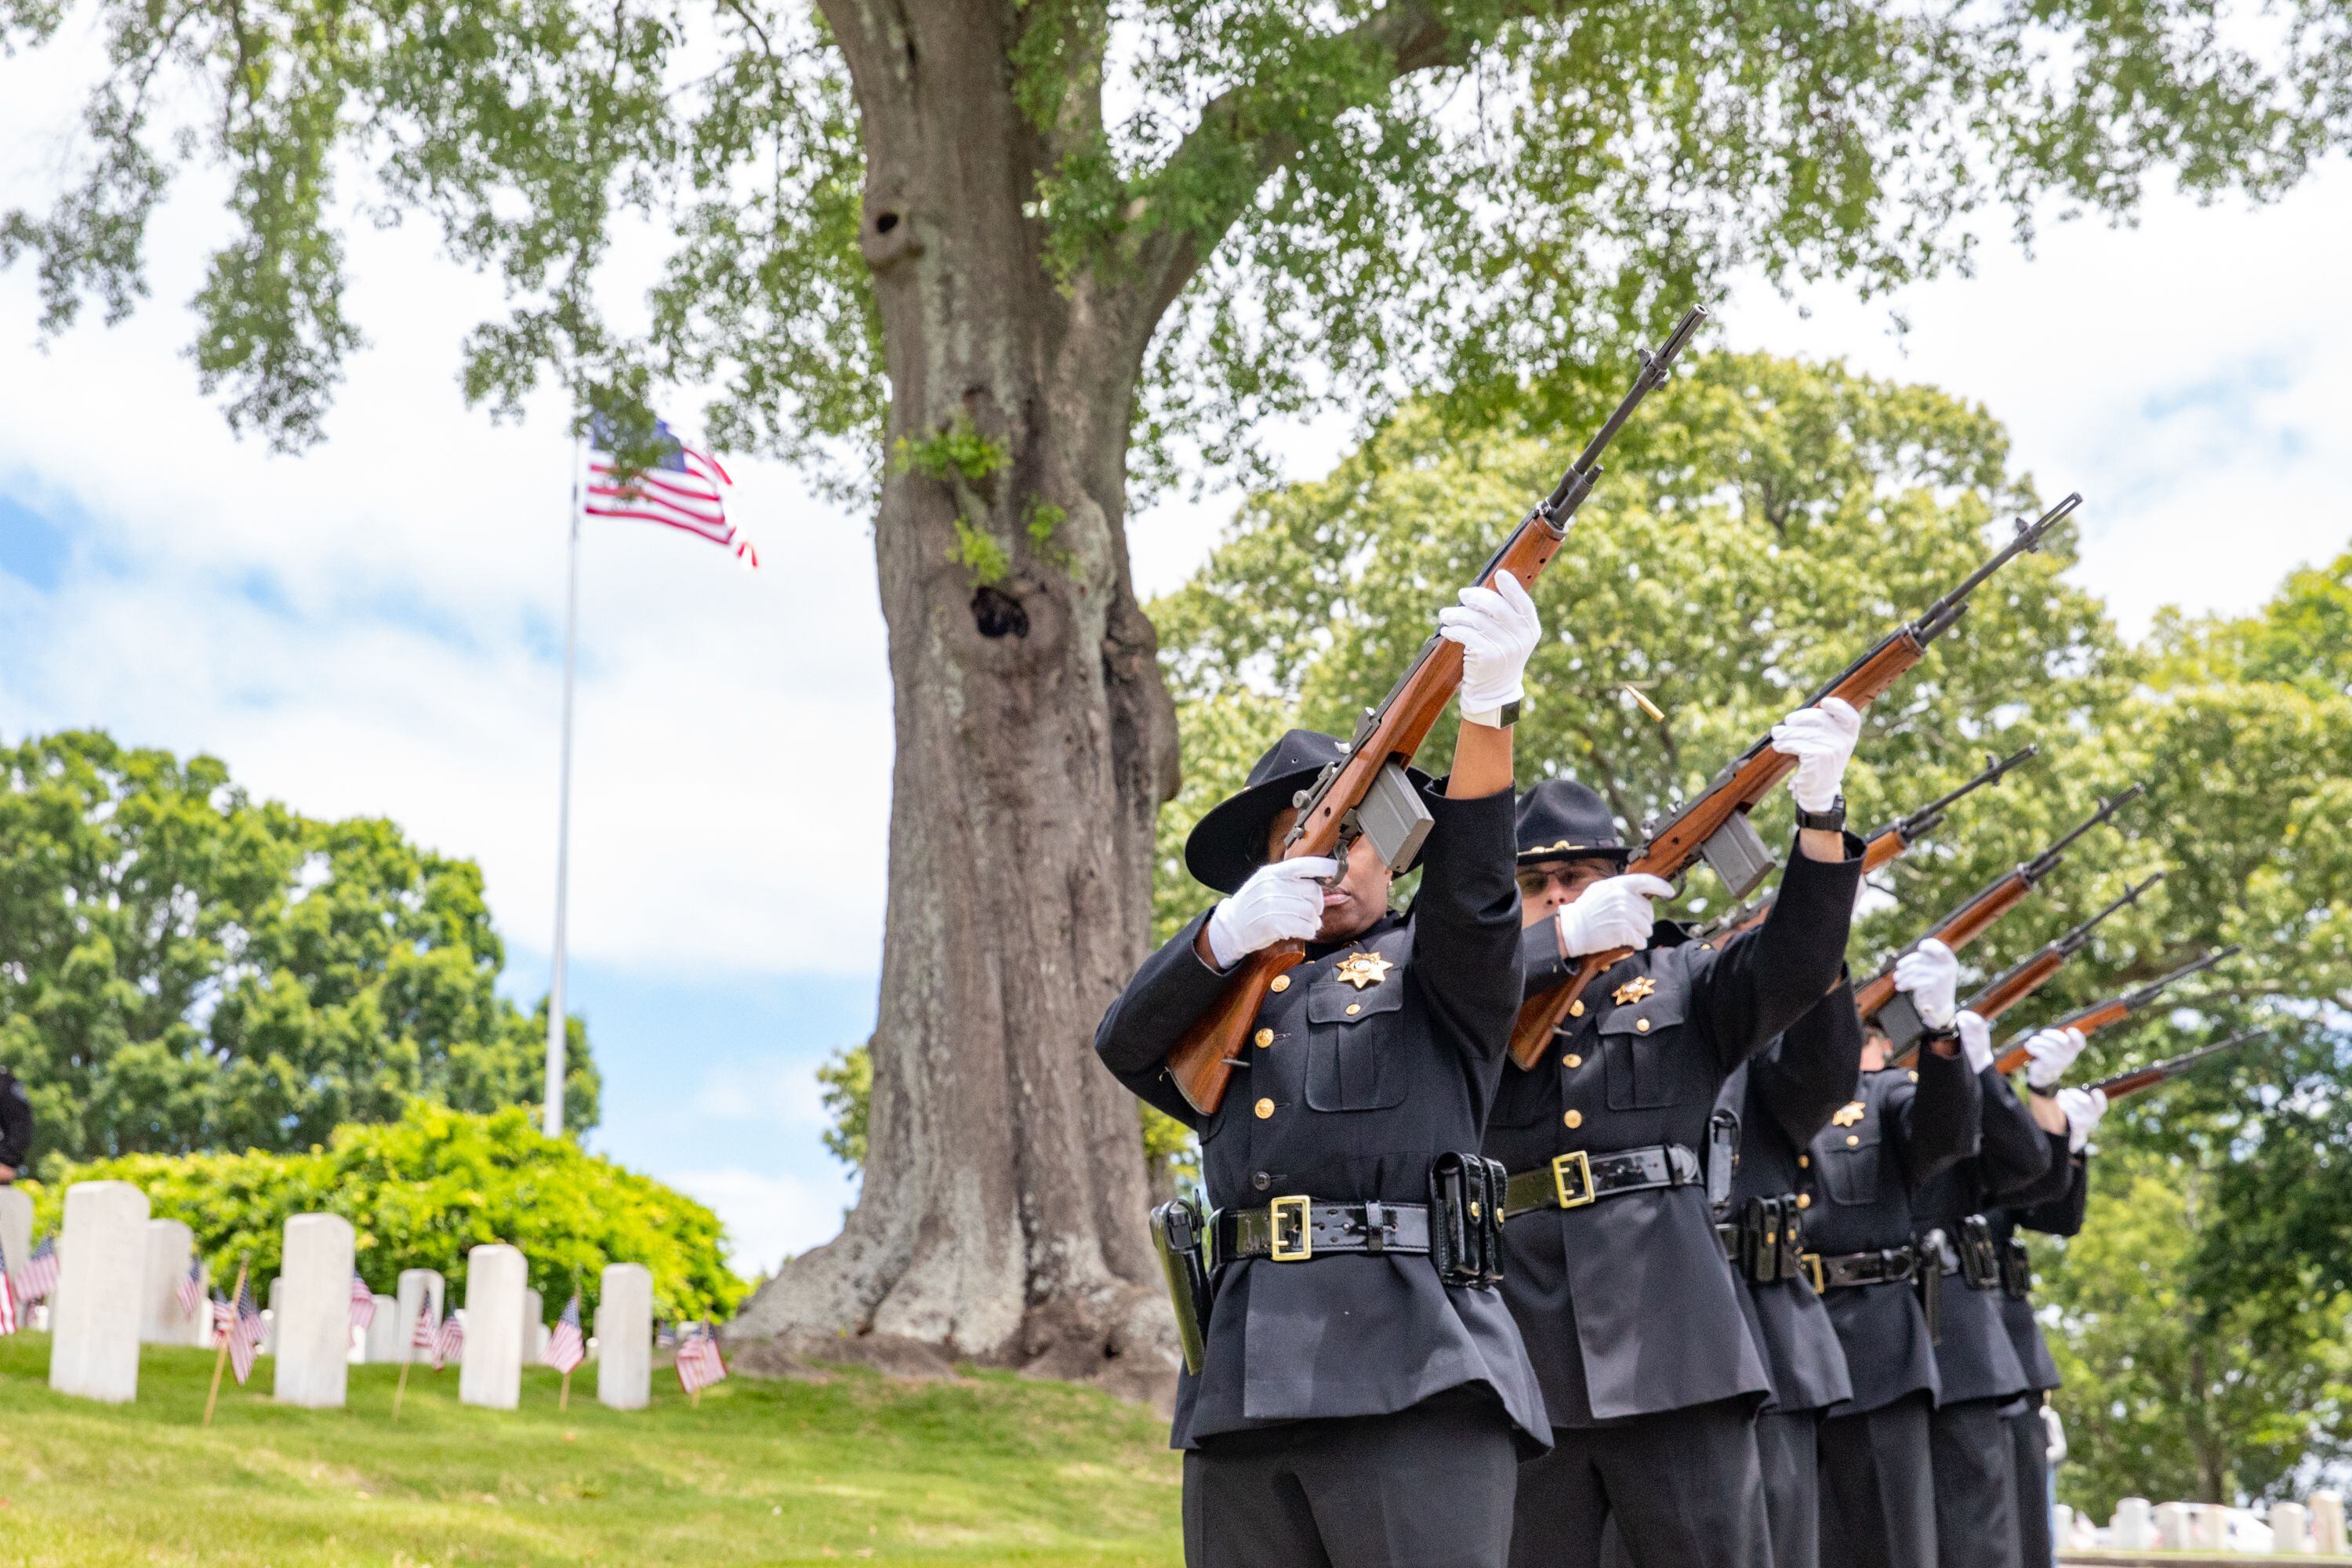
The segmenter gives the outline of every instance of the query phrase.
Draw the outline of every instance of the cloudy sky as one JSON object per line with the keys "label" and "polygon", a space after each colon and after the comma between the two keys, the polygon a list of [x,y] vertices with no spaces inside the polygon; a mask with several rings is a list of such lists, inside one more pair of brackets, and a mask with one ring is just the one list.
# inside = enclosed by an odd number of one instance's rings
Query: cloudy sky
{"label": "cloudy sky", "polygon": [[[352,233],[352,311],[369,334],[318,449],[293,459],[235,439],[196,388],[184,310],[219,230],[217,188],[195,179],[169,207],[151,244],[152,302],[119,329],[89,322],[44,350],[24,268],[0,277],[0,734],[95,724],[129,742],[221,755],[247,786],[313,815],[386,814],[427,845],[481,862],[519,998],[544,992],[551,907],[568,445],[552,405],[504,427],[464,408],[454,380],[459,337],[498,304],[494,289],[438,259],[423,227]],[[727,1218],[747,1273],[830,1236],[855,1187],[822,1151],[814,1065],[871,1023],[882,907],[890,717],[866,521],[814,500],[786,469],[734,459],[735,507],[772,562],[756,574],[685,536],[622,524],[596,528],[583,549],[571,1004],[587,1017],[607,1088],[597,1148],[704,1196]],[[2135,228],[2049,227],[2032,258],[1995,243],[1973,279],[1946,279],[1866,307],[1829,288],[1791,301],[1748,286],[1717,305],[1723,340],[1942,384],[2004,418],[2045,493],[2085,492],[2084,581],[2135,631],[2159,606],[2250,607],[2295,564],[2329,558],[2352,537],[2352,321],[2339,282],[2352,245],[2352,170],[2339,162],[2273,208],[2158,200]],[[0,58],[0,209],[54,190],[74,106],[54,61]],[[1146,591],[1172,586],[1202,558],[1234,504],[1227,495],[1139,517],[1134,551]],[[1290,433],[1295,473],[1328,468],[1348,430],[1334,418]]]}

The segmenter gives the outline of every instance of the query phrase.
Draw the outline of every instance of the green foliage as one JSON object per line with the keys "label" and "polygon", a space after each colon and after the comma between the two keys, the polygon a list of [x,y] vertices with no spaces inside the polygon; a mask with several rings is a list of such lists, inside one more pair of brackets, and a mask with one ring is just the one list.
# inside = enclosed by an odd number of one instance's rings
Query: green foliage
{"label": "green foliage", "polygon": [[973,587],[986,586],[1002,581],[1010,570],[1010,559],[1002,543],[987,531],[960,515],[954,521],[955,542],[946,552],[947,559],[965,568]]}
{"label": "green foliage", "polygon": [[[2226,1501],[2292,1496],[2297,1470],[2341,1458],[2352,1436],[2352,1352],[2343,1339],[2352,1299],[2318,1297],[2281,1318],[2251,1300],[2213,1306],[2191,1293],[2192,1264],[2207,1235],[2219,1221],[2210,1179],[2146,1151],[2094,1159],[2092,1200],[2081,1237],[2044,1245],[2045,1314],[2055,1321],[2051,1344],[2065,1384],[2057,1399],[2069,1435],[2070,1460],[2058,1470],[2062,1500],[2103,1520],[2123,1495]],[[2307,1266],[2282,1258],[2281,1268],[2308,1276]]]}
{"label": "green foliage", "polygon": [[[1266,416],[1340,401],[1381,408],[1408,374],[1478,408],[1648,328],[1743,267],[1777,280],[1838,274],[1874,292],[1966,262],[1985,215],[2005,215],[2022,236],[2042,206],[2125,216],[2168,173],[2192,194],[2275,195],[2343,139],[2352,113],[2352,42],[2332,0],[2289,0],[2244,44],[2222,0],[2085,0],[2058,8],[1614,0],[1562,10],[1508,0],[1301,7],[1288,0],[1030,0],[1003,17],[1002,76],[1030,164],[970,199],[998,204],[1007,252],[1038,258],[1030,287],[1139,314],[1136,459],[1148,484],[1169,480],[1180,454],[1250,463]],[[879,454],[885,374],[861,226],[869,144],[908,157],[928,90],[856,95],[820,8],[733,3],[688,13],[638,0],[430,9],[373,3],[323,11],[297,0],[100,0],[94,18],[109,68],[89,100],[81,157],[52,208],[0,220],[0,259],[31,261],[52,330],[93,298],[116,320],[144,292],[143,237],[181,163],[225,166],[233,227],[195,300],[198,368],[238,424],[289,447],[314,440],[341,364],[361,340],[343,310],[342,211],[425,217],[458,261],[499,273],[514,304],[467,342],[467,393],[510,409],[550,371],[574,390],[714,385],[713,439],[814,464],[846,487],[871,479]],[[606,321],[594,285],[617,223],[644,221],[674,237],[642,336]],[[0,8],[0,45],[48,45],[63,8],[21,0]],[[929,13],[907,13],[899,47],[932,47]]]}
{"label": "green foliage", "polygon": [[647,1410],[607,1411],[589,1393],[593,1369],[576,1374],[566,1411],[551,1368],[524,1368],[520,1409],[492,1412],[459,1403],[457,1369],[412,1371],[398,1421],[392,1420],[397,1367],[352,1365],[347,1410],[305,1410],[273,1401],[268,1359],[244,1388],[225,1379],[213,1426],[200,1426],[214,1360],[210,1352],[149,1345],[142,1352],[138,1401],[110,1406],[47,1389],[48,1335],[26,1332],[0,1340],[0,1384],[9,1391],[13,1431],[0,1456],[0,1484],[24,1561],[91,1568],[148,1568],[159,1561],[228,1568],[422,1568],[425,1564],[544,1568],[614,1563],[636,1568],[751,1568],[824,1561],[929,1568],[1178,1568],[1180,1458],[1166,1447],[1166,1422],[1143,1405],[1067,1384],[997,1372],[918,1382],[845,1368],[818,1378],[729,1377],[692,1405],[666,1365],[656,1365]]}
{"label": "green foliage", "polygon": [[[102,733],[71,731],[0,750],[0,1059],[26,1082],[36,1110],[44,1158],[222,1148],[298,1149],[320,1141],[341,1122],[395,1119],[414,1094],[478,1111],[541,1099],[545,1010],[526,1016],[494,989],[505,953],[489,921],[478,867],[417,848],[388,820],[316,821],[247,797],[217,760],[121,747]],[[595,1124],[599,1083],[582,1026],[572,1019],[566,1121],[575,1132]]]}
{"label": "green foliage", "polygon": [[1011,463],[1010,452],[980,431],[969,414],[960,413],[931,437],[918,438],[901,436],[896,444],[893,453],[898,471],[918,473],[943,481],[958,478],[976,488]]}
{"label": "green foliage", "polygon": [[831,1122],[822,1136],[824,1146],[834,1157],[854,1169],[862,1170],[866,1154],[872,1082],[870,1042],[839,1048],[816,1068],[823,1103]]}
{"label": "green foliage", "polygon": [[[2095,598],[2063,580],[2072,547],[2063,529],[2042,555],[2013,562],[1868,718],[1846,791],[1865,830],[1915,807],[1969,776],[1987,752],[2038,743],[2041,760],[1959,806],[1937,836],[1882,873],[1852,950],[1858,973],[2131,781],[2148,786],[2115,830],[2084,840],[2029,901],[1963,956],[1966,975],[1988,978],[2154,869],[2168,879],[2003,1023],[2006,1033],[2115,994],[2201,952],[2236,942],[2247,952],[2141,1026],[2095,1035],[2081,1071],[2086,1079],[2186,1048],[2274,1010],[2273,1042],[2117,1108],[2103,1136],[2201,1205],[2158,1255],[2171,1291],[2165,1313],[2085,1308],[2084,1377],[2128,1407],[2088,1422],[2097,1476],[2124,1477],[2157,1428],[2219,1432],[2201,1458],[2211,1487],[2258,1493],[2281,1485],[2297,1453],[2326,1458],[2352,1440],[2333,1349],[2352,1297],[2352,668],[2344,654],[2352,556],[2290,579],[2274,603],[2247,618],[2164,617],[2144,646],[2126,647]],[[1934,390],[1855,378],[1837,366],[1719,354],[1699,356],[1644,407],[1535,595],[1546,625],[1517,738],[1521,781],[1565,773],[1601,788],[1628,826],[1685,800],[1804,694],[1961,578],[2035,496],[1991,418]],[[1183,731],[1184,789],[1160,815],[1154,915],[1162,939],[1207,902],[1181,866],[1184,833],[1289,723],[1341,731],[1386,689],[1448,602],[1583,440],[1585,427],[1460,420],[1438,405],[1408,406],[1326,479],[1255,496],[1202,572],[1152,608]],[[2258,1346],[2270,1363],[2226,1398],[2186,1373],[2125,1386],[2122,1369],[2218,1341]],[[1702,916],[1721,910],[1721,888],[1702,869],[1686,879],[1681,909]],[[1768,843],[1785,837],[1790,807],[1777,796],[1757,813]],[[1449,715],[1423,752],[1440,769],[1452,741]],[[1668,713],[1654,724],[1622,691],[1631,684]]]}
{"label": "green foliage", "polygon": [[339,1126],[323,1147],[291,1152],[135,1154],[64,1166],[38,1194],[36,1213],[45,1228],[57,1225],[65,1188],[78,1180],[126,1180],[147,1193],[153,1215],[187,1223],[219,1289],[226,1290],[242,1259],[263,1286],[281,1267],[284,1222],[299,1212],[339,1213],[355,1227],[357,1269],[374,1289],[389,1294],[405,1268],[437,1268],[460,1300],[471,1247],[499,1241],[520,1247],[529,1262],[530,1281],[555,1310],[576,1287],[592,1314],[606,1263],[638,1262],[652,1270],[657,1317],[725,1319],[747,1289],[722,1261],[720,1223],[702,1204],[583,1150],[574,1141],[541,1137],[520,1107],[479,1116],[415,1101],[396,1123]]}

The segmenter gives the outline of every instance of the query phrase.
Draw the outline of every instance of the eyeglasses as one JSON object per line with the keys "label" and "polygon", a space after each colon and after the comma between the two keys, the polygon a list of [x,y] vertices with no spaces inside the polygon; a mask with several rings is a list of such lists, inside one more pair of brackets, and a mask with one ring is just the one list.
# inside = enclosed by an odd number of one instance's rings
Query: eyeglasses
{"label": "eyeglasses", "polygon": [[1516,879],[1522,899],[1532,900],[1542,896],[1556,883],[1564,893],[1573,894],[1600,877],[1589,867],[1573,864],[1551,864],[1521,868],[1517,871]]}

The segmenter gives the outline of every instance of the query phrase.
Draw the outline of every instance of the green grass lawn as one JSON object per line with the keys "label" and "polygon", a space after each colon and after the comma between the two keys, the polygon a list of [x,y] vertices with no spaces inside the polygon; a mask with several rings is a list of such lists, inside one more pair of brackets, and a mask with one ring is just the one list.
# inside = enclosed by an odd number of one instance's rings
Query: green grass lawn
{"label": "green grass lawn", "polygon": [[831,1561],[911,1563],[1177,1564],[1180,1468],[1155,1415],[1087,1390],[990,1373],[933,1384],[898,1383],[853,1370],[821,1383],[728,1379],[692,1409],[667,1369],[656,1368],[653,1408],[620,1415],[594,1404],[593,1366],[575,1377],[572,1409],[559,1415],[554,1374],[527,1372],[519,1412],[487,1412],[457,1404],[457,1372],[414,1372],[401,1421],[390,1417],[396,1368],[352,1367],[349,1407],[325,1413],[278,1407],[268,1396],[273,1364],[265,1357],[244,1390],[226,1381],[213,1428],[198,1427],[213,1357],[206,1352],[147,1348],[137,1404],[117,1407],[56,1396],[47,1387],[47,1336],[26,1332],[0,1342],[0,1568],[184,1563],[233,1568],[371,1564],[397,1568],[562,1564],[727,1566]]}

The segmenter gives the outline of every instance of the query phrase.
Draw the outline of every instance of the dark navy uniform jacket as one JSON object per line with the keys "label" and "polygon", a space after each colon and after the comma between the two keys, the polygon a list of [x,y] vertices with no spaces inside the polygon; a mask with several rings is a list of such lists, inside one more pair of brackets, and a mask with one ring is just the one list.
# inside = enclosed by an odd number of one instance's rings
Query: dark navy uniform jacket
{"label": "dark navy uniform jacket", "polygon": [[[2022,1228],[2067,1237],[2080,1233],[2084,1221],[2087,1195],[2085,1155],[2071,1151],[2069,1133],[2051,1133],[2052,1167],[2044,1180],[1990,1215],[1996,1246],[2005,1249],[2015,1232]],[[2059,1388],[2061,1381],[2030,1296],[2018,1299],[2004,1293],[2000,1304],[2002,1320],[2026,1375],[2030,1391],[2047,1392]]]}
{"label": "dark navy uniform jacket", "polygon": [[[1431,1165],[1439,1153],[1475,1151],[1505,1062],[1520,991],[1512,795],[1456,801],[1423,789],[1434,825],[1423,849],[1423,879],[1409,917],[1387,916],[1353,942],[1313,946],[1254,1021],[1245,1069],[1234,1071],[1217,1112],[1203,1118],[1185,1102],[1164,1069],[1166,1053],[1222,994],[1225,981],[1193,949],[1203,914],[1150,958],[1101,1023],[1095,1045],[1102,1059],[1130,1090],[1194,1129],[1202,1138],[1203,1182],[1213,1207],[1257,1208],[1287,1194],[1324,1201],[1426,1203]],[[1532,1444],[1549,1444],[1549,1424],[1520,1335],[1496,1290],[1445,1286],[1425,1255],[1338,1255],[1292,1263],[1237,1258],[1216,1271],[1202,1374],[1181,1378],[1173,1444],[1188,1447],[1213,1435],[1296,1419],[1391,1414],[1451,1388],[1484,1383]],[[1335,973],[1354,953],[1388,961],[1383,977],[1360,989]]]}
{"label": "dark navy uniform jacket", "polygon": [[[1948,1166],[1977,1152],[1982,1086],[1962,1058],[1922,1050],[1914,1069],[1885,1068],[1863,1074],[1854,1097],[1812,1138],[1800,1194],[1812,1199],[1804,1211],[1806,1250],[1826,1257],[1901,1249],[1913,1244],[1912,1193]],[[1920,1300],[1910,1283],[1895,1282],[1831,1289],[1823,1303],[1844,1353],[1852,1393],[1832,1415],[1861,1415],[1923,1392],[1934,1398],[1940,1393],[1935,1355]]]}
{"label": "dark navy uniform jacket", "polygon": [[[1859,1083],[1863,1033],[1849,984],[1842,981],[1833,992],[1788,1030],[1769,1050],[1734,1072],[1717,1102],[1740,1117],[1739,1158],[1733,1174],[1727,1218],[1737,1222],[1750,1198],[1796,1195],[1803,1208],[1801,1226],[1812,1208],[1810,1142],[1841,1107],[1851,1101]],[[1771,1408],[1791,1413],[1820,1410],[1852,1397],[1843,1350],[1819,1295],[1804,1278],[1758,1283],[1745,1269],[1734,1269],[1771,1384]]]}
{"label": "dark navy uniform jacket", "polygon": [[[1979,1077],[1982,1089],[1979,1152],[1934,1177],[1915,1194],[1912,1219],[1919,1235],[1940,1228],[1954,1247],[1960,1246],[1962,1222],[1969,1215],[1987,1214],[2012,1194],[2025,1193],[2047,1174],[2051,1160],[2050,1137],[2033,1120],[2005,1078],[1989,1066]],[[1941,1280],[1940,1335],[1935,1347],[1943,1404],[2011,1398],[2026,1391],[2030,1381],[2002,1318],[2003,1293],[1998,1285],[1984,1289],[1971,1287],[1956,1272]]]}
{"label": "dark navy uniform jacket", "polygon": [[5,1068],[0,1068],[0,1161],[24,1174],[32,1156],[35,1121],[28,1096],[21,1081]]}
{"label": "dark navy uniform jacket", "polygon": [[[1555,1157],[1578,1149],[1596,1154],[1670,1143],[1704,1152],[1714,1100],[1730,1073],[1822,999],[1838,981],[1861,865],[1861,842],[1848,835],[1846,860],[1821,863],[1792,851],[1770,912],[1760,925],[1716,949],[1686,940],[1631,954],[1587,987],[1534,1069],[1507,1068],[1487,1128],[1486,1152],[1514,1173],[1549,1166]],[[1507,1222],[1503,1293],[1525,1334],[1553,1426],[1567,1429],[1731,1398],[1766,1396],[1771,1388],[1718,1245],[1704,1184],[1611,1196],[1580,1208],[1535,1210]],[[1575,966],[1560,955],[1555,922],[1528,927],[1521,953],[1530,992],[1564,982]]]}

